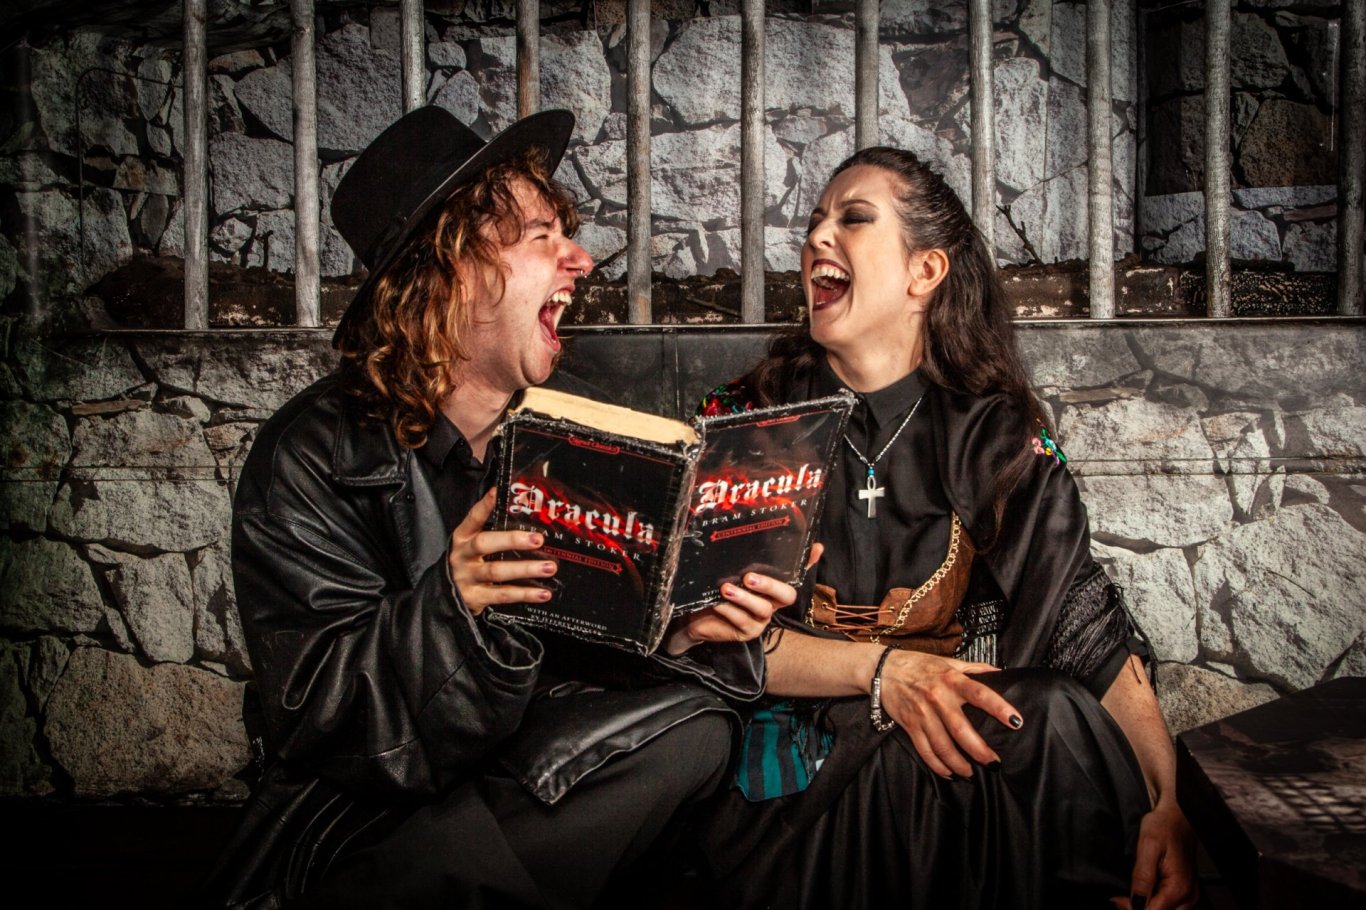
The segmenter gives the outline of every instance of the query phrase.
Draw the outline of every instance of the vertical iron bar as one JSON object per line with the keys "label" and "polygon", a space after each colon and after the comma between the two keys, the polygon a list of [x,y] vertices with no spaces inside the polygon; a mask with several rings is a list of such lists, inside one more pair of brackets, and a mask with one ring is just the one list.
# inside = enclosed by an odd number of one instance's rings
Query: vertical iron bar
{"label": "vertical iron bar", "polygon": [[540,107],[539,26],[539,0],[517,0],[516,11],[517,106],[518,117],[525,117],[538,111]]}
{"label": "vertical iron bar", "polygon": [[293,101],[295,248],[294,252],[296,324],[303,327],[317,327],[320,323],[319,213],[320,206],[318,185],[319,179],[317,126],[317,88],[315,42],[315,0],[291,0]]}
{"label": "vertical iron bar", "polygon": [[403,103],[405,113],[421,107],[425,102],[426,77],[425,64],[425,29],[423,0],[400,0],[400,33]]}
{"label": "vertical iron bar", "polygon": [[184,289],[184,325],[186,329],[199,330],[208,328],[208,269],[207,106],[206,102],[207,66],[206,0],[185,0],[183,15],[184,37],[183,69],[185,142],[183,155],[185,284]]}
{"label": "vertical iron bar", "polygon": [[1339,174],[1338,222],[1337,226],[1338,312],[1343,315],[1364,315],[1366,304],[1363,300],[1363,182],[1366,178],[1366,53],[1366,0],[1348,0],[1344,3],[1340,34],[1340,103],[1338,117],[1340,139],[1338,152]]}
{"label": "vertical iron bar", "polygon": [[1206,272],[1207,315],[1211,317],[1231,316],[1230,215],[1230,60],[1231,0],[1209,0],[1206,5],[1205,157]]}
{"label": "vertical iron bar", "polygon": [[855,58],[855,148],[860,149],[879,144],[879,0],[856,0]]}
{"label": "vertical iron bar", "polygon": [[742,4],[741,221],[741,322],[748,324],[764,323],[765,318],[765,188],[764,129],[766,102],[765,93],[765,0],[743,0]]}
{"label": "vertical iron bar", "polygon": [[983,237],[990,255],[995,256],[994,231],[995,197],[993,50],[992,0],[971,0],[969,9],[971,118],[972,168],[972,216]]}
{"label": "vertical iron bar", "polygon": [[629,320],[634,324],[652,323],[651,266],[651,205],[650,134],[651,107],[650,38],[650,0],[628,0],[627,21],[628,116],[627,145],[628,166],[627,281]]}
{"label": "vertical iron bar", "polygon": [[1087,57],[1089,306],[1091,318],[1111,319],[1115,314],[1114,285],[1113,174],[1110,125],[1111,117],[1110,0],[1091,0],[1087,5]]}

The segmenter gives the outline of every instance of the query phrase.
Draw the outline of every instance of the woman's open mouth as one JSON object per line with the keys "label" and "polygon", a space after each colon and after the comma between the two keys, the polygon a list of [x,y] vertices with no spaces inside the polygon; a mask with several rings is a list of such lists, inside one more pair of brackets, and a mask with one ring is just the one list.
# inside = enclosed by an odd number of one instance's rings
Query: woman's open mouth
{"label": "woman's open mouth", "polygon": [[538,318],[548,343],[553,350],[560,350],[561,344],[557,331],[557,324],[564,310],[572,301],[572,294],[570,290],[563,289],[555,292],[539,311]]}
{"label": "woman's open mouth", "polygon": [[843,269],[827,261],[821,261],[813,265],[811,273],[811,304],[813,310],[818,310],[830,305],[841,298],[849,288],[851,281],[851,275]]}

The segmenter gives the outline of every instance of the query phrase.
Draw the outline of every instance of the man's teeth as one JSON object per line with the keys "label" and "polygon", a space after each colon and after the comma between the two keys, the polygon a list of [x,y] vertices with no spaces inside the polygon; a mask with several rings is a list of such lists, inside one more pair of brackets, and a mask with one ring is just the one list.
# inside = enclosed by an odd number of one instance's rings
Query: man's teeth
{"label": "man's teeth", "polygon": [[572,302],[572,293],[567,290],[561,290],[554,293],[550,299],[550,303],[556,305],[569,306]]}
{"label": "man's teeth", "polygon": [[834,281],[846,283],[850,281],[850,274],[837,266],[826,264],[821,264],[814,267],[812,271],[812,279],[830,279]]}

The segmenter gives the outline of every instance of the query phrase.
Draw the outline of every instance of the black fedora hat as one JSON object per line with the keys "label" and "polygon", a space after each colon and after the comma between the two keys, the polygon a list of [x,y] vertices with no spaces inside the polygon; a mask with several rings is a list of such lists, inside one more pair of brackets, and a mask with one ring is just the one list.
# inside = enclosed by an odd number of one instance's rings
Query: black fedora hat
{"label": "black fedora hat", "polygon": [[390,264],[417,225],[455,190],[492,166],[516,157],[531,148],[544,149],[548,169],[553,172],[560,162],[574,126],[574,114],[564,110],[548,110],[521,119],[486,142],[448,111],[434,105],[412,110],[384,130],[360,154],[335,189],[330,210],[335,226],[369,272],[342,318],[333,339],[335,345],[350,334],[369,312],[371,291],[378,276]]}

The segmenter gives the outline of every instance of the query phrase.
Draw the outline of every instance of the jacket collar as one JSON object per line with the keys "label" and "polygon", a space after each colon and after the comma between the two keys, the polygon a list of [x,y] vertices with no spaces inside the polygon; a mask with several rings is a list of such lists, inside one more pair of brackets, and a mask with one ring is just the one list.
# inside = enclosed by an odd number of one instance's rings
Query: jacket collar
{"label": "jacket collar", "polygon": [[367,416],[357,400],[347,395],[342,406],[338,409],[334,448],[332,456],[332,473],[335,481],[344,485],[361,487],[403,484],[406,475],[402,466],[411,453],[401,447],[386,421]]}

